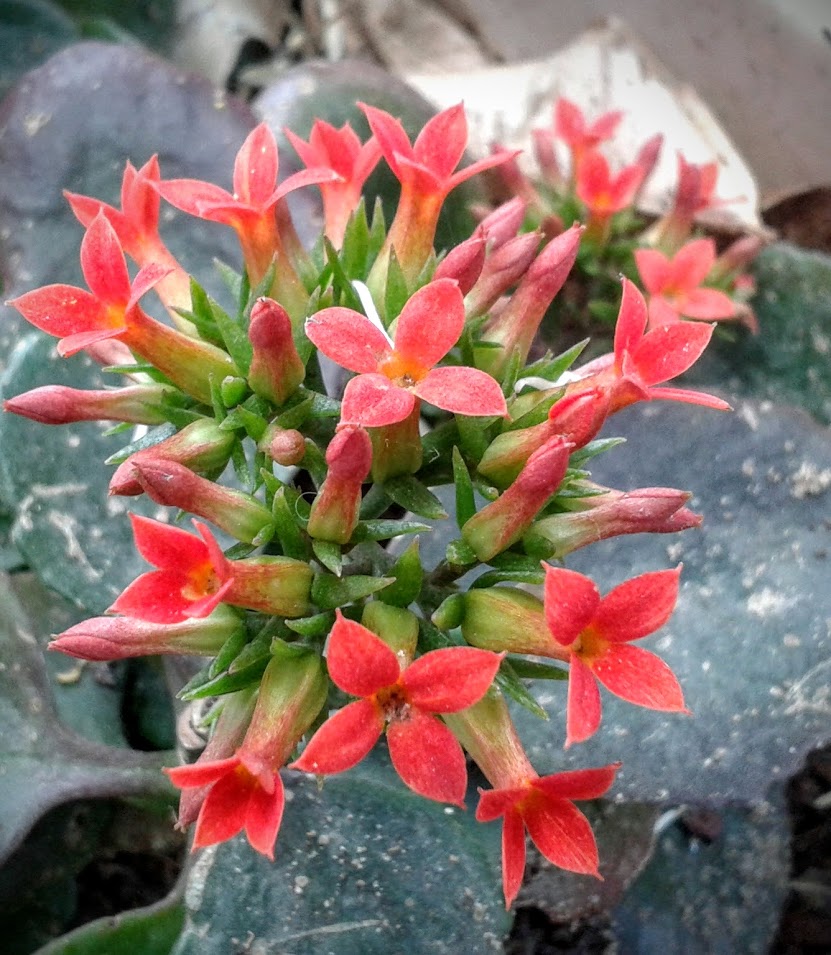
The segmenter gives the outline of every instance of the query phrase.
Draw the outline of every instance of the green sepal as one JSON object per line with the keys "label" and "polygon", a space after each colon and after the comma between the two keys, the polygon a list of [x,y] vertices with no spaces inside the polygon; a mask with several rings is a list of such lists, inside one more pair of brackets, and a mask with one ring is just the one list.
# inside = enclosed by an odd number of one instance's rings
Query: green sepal
{"label": "green sepal", "polygon": [[248,385],[244,378],[230,375],[223,379],[220,385],[223,401],[226,407],[232,408],[240,404],[244,399],[248,391]]}
{"label": "green sepal", "polygon": [[548,714],[532,695],[522,682],[511,663],[507,659],[503,659],[496,677],[495,682],[504,694],[536,716],[544,720],[549,720]]}
{"label": "green sepal", "polygon": [[208,677],[212,679],[226,671],[242,651],[248,640],[244,625],[241,620],[240,628],[227,639],[208,668]]}
{"label": "green sepal", "polygon": [[537,563],[537,569],[503,570],[492,570],[483,574],[471,583],[471,588],[484,588],[505,582],[538,585],[544,583],[545,573]]}
{"label": "green sepal", "polygon": [[594,457],[609,450],[625,443],[626,439],[622,437],[609,437],[611,438],[596,439],[571,454],[569,462],[569,468],[577,468],[584,463]]}
{"label": "green sepal", "polygon": [[474,565],[478,562],[478,558],[474,550],[463,539],[457,539],[452,541],[448,544],[446,549],[445,558],[450,565],[456,567],[465,567]]}
{"label": "green sepal", "polygon": [[447,597],[431,615],[431,622],[441,630],[451,630],[461,626],[465,615],[465,599],[463,594],[455,593]]}
{"label": "green sepal", "polygon": [[390,479],[383,484],[383,489],[396,504],[428,520],[446,519],[448,515],[439,499],[412,475],[402,475]]}
{"label": "green sepal", "polygon": [[403,608],[407,607],[419,597],[422,587],[424,575],[424,571],[419,551],[419,540],[415,538],[396,560],[388,572],[393,582],[379,594],[379,599],[384,603]]}
{"label": "green sepal", "polygon": [[377,196],[374,205],[369,235],[369,240],[367,252],[367,262],[366,264],[367,274],[378,255],[386,239],[387,230],[385,217],[381,197]]}
{"label": "green sepal", "polygon": [[404,274],[393,248],[390,254],[387,272],[384,296],[384,305],[385,325],[389,326],[394,319],[399,315],[410,296],[410,291]]}
{"label": "green sepal", "polygon": [[330,632],[335,620],[335,614],[331,611],[326,611],[309,616],[285,621],[286,626],[291,630],[306,638],[314,639],[321,638]]}
{"label": "green sepal", "polygon": [[473,486],[470,475],[459,448],[454,446],[452,453],[452,461],[455,489],[456,511],[456,520],[460,531],[471,517],[476,513],[476,509]]}
{"label": "green sepal", "polygon": [[510,655],[505,662],[509,662],[516,676],[522,679],[538,679],[562,681],[568,679],[568,668],[534,661],[523,657]]}
{"label": "green sepal", "polygon": [[277,537],[284,555],[295,559],[306,560],[309,555],[307,538],[300,526],[300,518],[297,512],[297,507],[300,500],[300,495],[295,489],[283,486],[275,493],[272,505],[272,512]]}
{"label": "green sepal", "polygon": [[329,574],[317,573],[314,578],[311,589],[311,598],[313,603],[323,610],[333,610],[362,599],[384,589],[394,582],[394,578],[357,575],[339,578]]}
{"label": "green sepal", "polygon": [[430,525],[413,521],[389,519],[370,519],[359,521],[352,535],[351,542],[358,543],[369,540],[382,541],[401,536],[423,533],[431,530]]}
{"label": "green sepal", "polygon": [[366,273],[370,239],[370,229],[366,209],[365,197],[362,197],[357,207],[350,216],[346,226],[340,256],[344,270],[348,276],[363,279]]}
{"label": "green sepal", "polygon": [[247,334],[247,330],[234,320],[214,301],[210,301],[211,311],[228,353],[243,375],[247,376],[253,355],[253,348]]}
{"label": "green sepal", "polygon": [[331,541],[312,539],[312,549],[315,555],[322,565],[338,577],[342,574],[343,557],[341,545]]}
{"label": "green sepal", "polygon": [[548,354],[524,369],[523,377],[541,377],[554,383],[567,371],[580,355],[591,339],[586,338],[571,347],[556,357],[552,357]]}
{"label": "green sepal", "polygon": [[327,263],[331,269],[332,275],[331,279],[335,301],[339,302],[340,305],[362,313],[361,302],[351,283],[350,277],[347,273],[342,263],[338,252],[328,238],[324,238],[324,246]]}

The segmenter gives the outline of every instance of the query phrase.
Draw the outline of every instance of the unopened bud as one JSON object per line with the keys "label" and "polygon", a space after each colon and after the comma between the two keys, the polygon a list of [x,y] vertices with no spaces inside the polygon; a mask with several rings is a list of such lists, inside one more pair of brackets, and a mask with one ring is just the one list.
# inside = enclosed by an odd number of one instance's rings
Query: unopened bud
{"label": "unopened bud", "polygon": [[483,236],[475,234],[451,250],[436,268],[433,279],[449,278],[456,281],[462,294],[466,295],[473,287],[480,275],[485,261],[486,249],[486,241]]}
{"label": "unopened bud", "polygon": [[307,532],[314,538],[342,544],[347,543],[358,522],[362,484],[368,477],[372,462],[372,445],[368,434],[363,428],[347,427],[338,432],[329,444],[326,455],[326,461],[329,471],[312,505]]}
{"label": "unopened bud", "polygon": [[174,389],[160,384],[130,386],[118,389],[90,391],[55,385],[41,386],[2,402],[5,410],[44,424],[59,425],[83,421],[108,420],[150,425],[162,423],[167,420],[163,407],[166,398],[176,393]]}
{"label": "unopened bud", "polygon": [[249,328],[249,338],[253,347],[253,355],[248,375],[249,384],[256,393],[278,405],[282,405],[297,389],[305,378],[305,368],[293,341],[291,320],[287,311],[281,305],[269,298],[259,298],[252,309]]}

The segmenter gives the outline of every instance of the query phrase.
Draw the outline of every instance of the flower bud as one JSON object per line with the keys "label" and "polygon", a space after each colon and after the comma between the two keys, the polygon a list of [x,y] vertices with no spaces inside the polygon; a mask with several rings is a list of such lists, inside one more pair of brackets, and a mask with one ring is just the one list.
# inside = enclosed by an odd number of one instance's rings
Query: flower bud
{"label": "flower bud", "polygon": [[[463,595],[464,605],[464,615],[461,626],[463,636],[466,642],[477,647],[498,652],[522,653],[540,655],[549,655],[556,645],[550,636],[545,620],[543,602],[526,591],[502,586],[488,588],[473,588]],[[561,659],[568,659],[568,653],[562,652]]]}
{"label": "flower bud", "polygon": [[393,477],[416,473],[421,466],[423,457],[423,447],[419,428],[420,402],[417,400],[411,413],[402,421],[369,430],[372,447],[372,465],[371,474],[373,482],[381,483]]}
{"label": "flower bud", "polygon": [[109,390],[84,390],[55,385],[41,386],[2,402],[5,410],[44,424],[59,425],[83,421],[108,420],[151,425],[163,423],[167,420],[163,407],[165,398],[176,393],[174,389],[160,384],[145,384]]}
{"label": "flower bud", "polygon": [[501,349],[481,349],[476,357],[481,356],[480,367],[492,374],[500,374],[513,352],[518,349],[521,362],[525,361],[542,319],[553,299],[564,283],[576,259],[582,227],[575,225],[547,244],[530,267],[504,309],[486,325],[481,339],[501,345]]}
{"label": "flower bud", "polygon": [[223,597],[227,602],[268,614],[290,618],[305,616],[309,611],[309,597],[313,574],[311,567],[306,562],[283,556],[268,556],[230,561],[233,576],[231,586]]}
{"label": "flower bud", "polygon": [[753,262],[756,257],[769,242],[766,237],[759,235],[747,235],[735,240],[717,258],[707,277],[708,284],[713,284],[730,279]]}
{"label": "flower bud", "polygon": [[189,618],[179,622],[165,624],[148,622],[134,618],[109,616],[97,617],[79,623],[53,638],[48,648],[82,659],[104,661],[155,654],[189,654],[209,656],[215,655],[226,641],[243,626],[240,616],[229,607],[220,605],[207,617],[197,619]]}
{"label": "flower bud", "polygon": [[485,261],[486,251],[486,239],[477,232],[451,250],[447,255],[438,265],[432,279],[450,278],[456,281],[463,295],[467,294],[473,287],[480,275]]}
{"label": "flower bud", "polygon": [[306,453],[305,439],[301,433],[295,429],[285,429],[273,422],[268,427],[258,443],[258,449],[269,455],[275,462],[285,467],[291,467],[300,464]]}
{"label": "flower bud", "polygon": [[182,509],[207,520],[239,540],[252,543],[273,523],[271,512],[255,498],[245,493],[224,487],[200,477],[184,466],[174,462],[149,457],[133,465],[134,475],[147,495],[157,503]]}
{"label": "flower bud", "polygon": [[480,560],[486,562],[519,540],[531,524],[534,518],[559,487],[567,470],[571,445],[560,436],[555,436],[531,455],[526,464],[512,485],[498,498],[469,519],[462,529],[462,536]]}
{"label": "flower bud", "polygon": [[531,231],[507,240],[493,252],[487,256],[478,280],[465,298],[465,313],[467,319],[477,317],[489,311],[502,295],[512,288],[527,271],[534,260],[540,241],[540,233]]}
{"label": "flower bud", "polygon": [[361,486],[368,476],[372,462],[372,445],[366,430],[355,427],[347,427],[338,432],[329,444],[326,455],[329,471],[312,505],[307,532],[314,538],[344,544],[348,542],[357,524],[361,500]]}
{"label": "flower bud", "polygon": [[219,476],[227,464],[235,441],[233,432],[221,430],[214,419],[200,418],[170,437],[152,447],[137,452],[121,464],[114,473],[109,485],[109,493],[113,495],[137,495],[142,493],[142,486],[135,477],[134,470],[136,464],[146,460],[166,460],[181,464],[193,471],[210,478]]}
{"label": "flower bud", "polygon": [[523,540],[526,548],[549,559],[559,559],[580,548],[597,541],[617,536],[644,532],[655,533],[673,533],[700,526],[702,518],[684,506],[691,496],[688,492],[667,488],[646,488],[625,492],[604,488],[586,482],[586,489],[603,492],[581,499],[580,505],[585,509],[546,517],[535,523]]}
{"label": "flower bud", "polygon": [[565,191],[567,187],[567,179],[560,168],[553,145],[553,138],[550,130],[537,128],[531,131],[534,155],[544,181],[549,186],[559,191]]}
{"label": "flower bud", "polygon": [[365,605],[362,617],[362,624],[383,640],[397,655],[401,669],[405,669],[413,660],[417,646],[419,627],[418,618],[409,610],[384,603],[375,599]]}
{"label": "flower bud", "polygon": [[527,204],[521,197],[516,197],[502,204],[482,219],[476,230],[487,238],[489,248],[492,252],[498,249],[510,239],[516,237],[524,221]]}
{"label": "flower bud", "polygon": [[257,300],[252,310],[248,334],[253,348],[253,355],[248,375],[249,384],[256,393],[280,406],[294,393],[305,378],[305,368],[293,341],[291,320],[286,310],[279,303],[264,297]]}

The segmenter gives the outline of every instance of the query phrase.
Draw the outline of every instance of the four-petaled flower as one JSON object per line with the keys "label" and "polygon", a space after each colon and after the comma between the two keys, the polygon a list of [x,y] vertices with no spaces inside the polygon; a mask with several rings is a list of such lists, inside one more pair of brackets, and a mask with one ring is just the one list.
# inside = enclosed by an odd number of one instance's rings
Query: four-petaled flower
{"label": "four-petaled flower", "polygon": [[363,146],[348,122],[339,129],[318,118],[313,124],[308,143],[288,129],[283,130],[306,167],[330,168],[339,178],[333,181],[319,183],[324,207],[325,234],[336,247],[341,248],[348,219],[359,205],[365,181],[375,168],[381,156],[381,148],[373,135]]}
{"label": "four-petaled flower", "polygon": [[130,514],[136,546],[141,556],[159,569],[140,576],[122,592],[108,610],[150,622],[167,623],[208,616],[223,599],[233,584],[232,563],[226,559],[210,530],[201,522],[194,520],[194,525],[200,534],[198,538],[182,529],[136,515]]}
{"label": "four-petaled flower", "polygon": [[615,330],[613,353],[601,356],[579,369],[581,378],[568,386],[567,393],[577,393],[596,387],[606,389],[610,397],[610,414],[640,400],[665,399],[697,404],[719,410],[729,410],[729,405],[721,399],[705,393],[672,387],[656,387],[688,370],[707,348],[715,326],[692,322],[663,325],[647,331],[648,313],[644,296],[631,281],[624,278],[622,300]]}
{"label": "four-petaled flower", "polygon": [[17,309],[35,327],[59,338],[57,349],[60,356],[69,356],[89,346],[110,338],[119,338],[131,346],[136,320],[141,316],[137,301],[168,273],[168,269],[152,262],[144,266],[131,283],[125,260],[116,232],[103,213],[99,211],[88,228],[81,243],[81,269],[89,290],[63,284],[48,285],[24,294],[6,303]]}
{"label": "four-petaled flower", "polygon": [[678,322],[682,317],[710,321],[735,317],[735,304],[725,292],[716,289],[700,287],[716,261],[716,247],[713,238],[703,238],[688,242],[671,259],[656,249],[639,249],[634,252],[636,264],[649,298],[649,326],[653,327]]}
{"label": "four-petaled flower", "polygon": [[275,212],[279,201],[296,188],[337,180],[337,174],[330,169],[305,169],[288,177],[278,185],[278,150],[274,135],[266,123],[261,123],[249,134],[236,156],[233,174],[233,194],[212,183],[190,179],[162,180],[157,187],[163,198],[186,213],[233,227],[238,236],[252,283],[258,282],[267,271],[276,252],[281,250],[282,244]]}
{"label": "four-petaled flower", "polygon": [[545,570],[544,597],[544,614],[551,637],[569,653],[569,674],[566,746],[586,740],[596,732],[601,720],[601,703],[597,680],[617,696],[631,703],[656,710],[687,712],[679,684],[669,667],[651,652],[629,645],[634,641],[653,633],[667,622],[677,602],[680,568],[642,574],[619,585],[602,598],[594,582],[578,572],[543,564]]}
{"label": "four-petaled flower", "polygon": [[462,294],[452,279],[439,279],[423,287],[408,300],[397,320],[393,341],[367,317],[346,307],[326,308],[306,319],[306,334],[322,353],[340,365],[359,374],[348,382],[342,402],[341,425],[379,427],[403,421],[413,410],[419,398],[447,411],[472,416],[507,415],[507,407],[500,387],[493,377],[482,371],[464,366],[434,367],[458,341],[464,326],[465,314]]}
{"label": "four-petaled flower", "polygon": [[527,778],[516,785],[481,791],[476,813],[476,821],[487,822],[502,817],[503,888],[507,909],[511,905],[521,885],[526,859],[525,829],[543,856],[555,865],[566,870],[599,878],[597,846],[589,822],[572,801],[596,799],[603,795],[613,783],[619,763],[600,768],[577,770],[540,777],[531,770]]}
{"label": "four-petaled flower", "polygon": [[430,651],[403,668],[398,655],[374,633],[358,623],[348,620],[339,612],[329,638],[327,657],[329,676],[342,691],[360,698],[335,713],[314,735],[292,768],[316,774],[340,773],[354,766],[368,754],[386,728],[387,741],[392,763],[405,784],[424,797],[463,806],[467,778],[463,749],[447,726],[434,714],[458,712],[472,705],[484,695],[495,676],[503,655],[468,647],[452,647]]}

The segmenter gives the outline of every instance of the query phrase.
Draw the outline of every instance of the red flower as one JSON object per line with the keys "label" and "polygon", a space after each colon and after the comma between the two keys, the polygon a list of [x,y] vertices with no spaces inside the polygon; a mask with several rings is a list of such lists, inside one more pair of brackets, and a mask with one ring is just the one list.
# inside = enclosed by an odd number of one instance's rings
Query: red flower
{"label": "red flower", "polygon": [[528,778],[515,786],[482,791],[475,818],[483,823],[503,817],[503,888],[507,909],[511,905],[521,885],[526,859],[525,830],[546,859],[563,869],[600,878],[598,870],[598,851],[588,819],[573,805],[573,801],[599,798],[608,790],[614,780],[619,763],[601,768],[578,770],[539,777],[532,771]]}
{"label": "red flower", "polygon": [[705,350],[713,332],[713,326],[696,323],[681,323],[660,326],[646,332],[648,315],[646,303],[642,294],[630,280],[624,278],[622,299],[614,336],[614,353],[602,356],[582,367],[580,380],[568,386],[568,393],[583,392],[589,388],[600,387],[607,389],[610,396],[610,413],[640,400],[660,399],[681,401],[705,406],[719,410],[729,410],[730,405],[717,397],[704,393],[672,387],[655,387],[687,371]]}
{"label": "red flower", "polygon": [[209,529],[203,523],[193,520],[202,540],[182,529],[130,514],[136,545],[140,555],[159,569],[138,577],[118,598],[108,610],[150,622],[171,623],[193,617],[207,617],[222,600],[232,585],[232,564],[226,559]]}
{"label": "red flower", "polygon": [[59,338],[58,353],[62,356],[71,355],[95,343],[110,338],[125,338],[130,345],[131,320],[137,317],[139,299],[166,275],[169,270],[154,263],[144,266],[131,284],[123,253],[116,233],[104,214],[100,212],[94,218],[81,243],[81,269],[90,291],[73,286],[60,284],[49,285],[24,294],[8,302],[36,327]]}
{"label": "red flower", "polygon": [[587,123],[584,113],[576,104],[564,97],[560,97],[554,105],[554,133],[568,145],[572,155],[573,173],[577,168],[585,153],[596,148],[600,143],[612,138],[623,116],[623,111],[610,111],[601,115],[591,123]]}
{"label": "red flower", "polygon": [[595,733],[601,720],[601,702],[596,680],[617,696],[631,703],[657,710],[687,712],[680,687],[673,673],[661,659],[648,651],[631,646],[631,642],[653,633],[667,622],[677,602],[680,568],[643,574],[621,584],[601,598],[596,585],[587,577],[574,571],[545,565],[544,610],[547,626],[554,640],[569,651],[569,681],[567,707],[567,746],[587,739]]}
{"label": "red flower", "polygon": [[[191,306],[190,278],[161,240],[158,229],[159,225],[160,197],[157,186],[160,181],[159,160],[154,156],[138,170],[128,161],[122,180],[120,210],[97,199],[66,191],[63,192],[76,216],[85,228],[89,227],[100,211],[112,225],[123,251],[140,266],[156,263],[165,266],[170,272],[160,281],[157,291],[166,306],[187,308]],[[172,315],[176,321],[177,314],[174,309]]]}
{"label": "red flower", "polygon": [[337,620],[330,634],[327,655],[328,673],[335,684],[346,693],[362,698],[337,711],[316,733],[291,768],[318,774],[340,773],[354,766],[369,753],[387,726],[387,743],[394,767],[406,785],[424,797],[463,806],[467,777],[463,750],[449,729],[435,714],[459,712],[477,702],[492,684],[502,656],[470,647],[455,647],[431,651],[402,669],[398,655],[369,629],[344,617],[337,610]]}
{"label": "red flower", "polygon": [[386,273],[390,252],[394,249],[407,281],[414,281],[430,254],[440,210],[446,196],[457,186],[478,173],[504,162],[517,153],[499,151],[454,173],[467,145],[468,133],[464,107],[460,104],[443,111],[429,120],[412,144],[401,123],[388,113],[374,107],[359,103],[365,113],[371,129],[390,168],[401,184],[401,192],[395,218],[368,280],[369,288],[375,288],[378,276]]}
{"label": "red flower", "polygon": [[320,183],[324,209],[325,234],[337,248],[341,246],[348,220],[359,204],[364,183],[375,167],[381,156],[381,148],[373,136],[363,146],[348,122],[339,129],[318,118],[313,124],[308,143],[288,129],[283,130],[290,142],[306,166],[330,169],[337,174],[338,179]]}
{"label": "red flower", "polygon": [[507,407],[499,384],[485,372],[462,366],[434,367],[456,343],[463,329],[465,317],[463,299],[456,283],[449,279],[440,279],[423,287],[411,297],[397,319],[394,342],[368,318],[348,308],[336,307],[324,309],[306,320],[306,335],[327,357],[359,375],[347,383],[341,410],[341,424],[368,427],[379,427],[403,421],[413,410],[419,398],[450,412],[474,416],[507,415]]}
{"label": "red flower", "polygon": [[267,124],[261,123],[248,136],[236,156],[233,175],[233,194],[211,183],[190,179],[163,180],[158,186],[160,194],[175,207],[195,216],[230,226],[237,232],[252,282],[257,283],[268,269],[275,253],[282,248],[275,211],[280,200],[296,188],[337,180],[337,174],[328,169],[307,169],[290,176],[277,186],[278,152],[275,138]]}
{"label": "red flower", "polygon": [[645,176],[644,168],[636,163],[626,167],[613,176],[606,158],[597,151],[590,151],[583,156],[576,170],[576,191],[579,198],[588,208],[592,217],[602,221],[631,205]]}
{"label": "red flower", "polygon": [[671,259],[656,249],[639,249],[634,252],[637,267],[649,298],[649,323],[651,327],[677,322],[683,317],[712,321],[735,316],[735,305],[728,295],[716,289],[700,287],[716,262],[716,246],[712,238],[702,238],[686,243]]}

